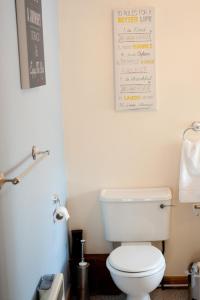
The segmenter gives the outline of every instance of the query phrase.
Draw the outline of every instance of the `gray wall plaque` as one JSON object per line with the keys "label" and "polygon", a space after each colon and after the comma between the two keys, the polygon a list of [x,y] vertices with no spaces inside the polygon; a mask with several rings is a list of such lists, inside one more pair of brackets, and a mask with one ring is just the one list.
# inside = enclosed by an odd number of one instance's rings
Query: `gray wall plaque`
{"label": "gray wall plaque", "polygon": [[43,36],[42,15],[42,11],[41,0],[16,0],[17,20],[19,53],[20,63],[21,85],[22,89],[32,88],[44,85],[46,84],[45,68],[44,53]]}

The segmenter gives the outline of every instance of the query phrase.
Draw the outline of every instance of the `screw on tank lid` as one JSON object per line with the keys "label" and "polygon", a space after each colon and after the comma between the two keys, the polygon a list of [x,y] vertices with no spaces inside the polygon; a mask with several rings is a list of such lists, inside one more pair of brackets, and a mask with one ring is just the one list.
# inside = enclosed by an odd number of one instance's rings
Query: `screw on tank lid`
{"label": "screw on tank lid", "polygon": [[108,259],[109,262],[112,267],[120,271],[125,272],[133,273],[144,272],[149,271],[164,265],[165,264],[165,260],[160,250],[153,246],[145,245],[132,245],[130,246],[121,246],[112,251]]}

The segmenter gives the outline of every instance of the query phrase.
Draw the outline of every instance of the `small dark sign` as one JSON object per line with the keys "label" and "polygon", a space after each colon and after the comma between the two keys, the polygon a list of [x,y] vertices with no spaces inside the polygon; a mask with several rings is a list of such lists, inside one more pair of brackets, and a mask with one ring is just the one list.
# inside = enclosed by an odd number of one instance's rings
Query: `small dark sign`
{"label": "small dark sign", "polygon": [[42,11],[41,0],[16,0],[17,17],[18,33],[19,53],[20,61],[21,83],[21,87],[24,89],[36,87],[46,84],[45,70],[44,51],[43,38],[42,15]]}

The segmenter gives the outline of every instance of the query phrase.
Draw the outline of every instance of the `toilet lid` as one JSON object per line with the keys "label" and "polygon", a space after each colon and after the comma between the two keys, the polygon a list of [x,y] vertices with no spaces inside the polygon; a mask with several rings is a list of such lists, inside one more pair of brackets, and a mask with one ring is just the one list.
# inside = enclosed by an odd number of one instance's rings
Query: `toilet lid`
{"label": "toilet lid", "polygon": [[160,250],[153,246],[147,245],[133,245],[129,246],[121,246],[112,251],[108,258],[108,260],[111,266],[116,269],[120,271],[127,272],[143,272],[151,270],[156,268],[165,263],[164,257],[163,256]]}

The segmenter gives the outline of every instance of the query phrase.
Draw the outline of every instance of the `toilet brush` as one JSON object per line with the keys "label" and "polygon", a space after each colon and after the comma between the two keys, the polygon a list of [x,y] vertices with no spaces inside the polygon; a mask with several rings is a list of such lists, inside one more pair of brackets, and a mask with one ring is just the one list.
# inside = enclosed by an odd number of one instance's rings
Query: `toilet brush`
{"label": "toilet brush", "polygon": [[84,253],[84,248],[85,240],[80,240],[81,244],[81,261],[79,262],[79,266],[86,266],[87,264],[87,262],[85,262]]}
{"label": "toilet brush", "polygon": [[81,240],[81,260],[78,265],[77,268],[77,276],[78,274],[77,283],[77,295],[78,300],[88,300],[89,298],[88,278],[88,275],[89,263],[86,262],[84,256],[84,248],[85,240]]}

